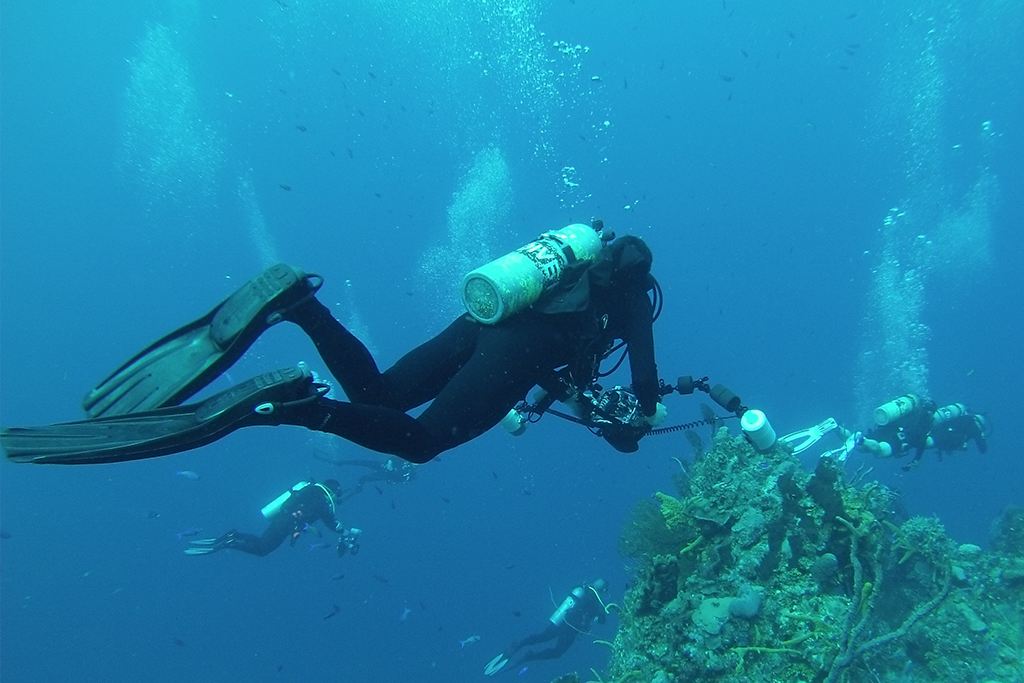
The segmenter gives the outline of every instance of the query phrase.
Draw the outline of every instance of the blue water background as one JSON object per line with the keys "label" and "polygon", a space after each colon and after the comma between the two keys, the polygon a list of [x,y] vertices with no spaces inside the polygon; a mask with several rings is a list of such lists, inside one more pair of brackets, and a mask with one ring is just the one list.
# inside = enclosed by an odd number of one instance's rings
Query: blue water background
{"label": "blue water background", "polygon": [[[990,520],[1008,503],[1024,504],[1018,431],[1021,372],[1024,117],[1021,7],[1003,2],[768,3],[724,2],[368,2],[64,2],[3,0],[0,20],[0,424],[13,426],[79,419],[83,393],[138,349],[210,308],[276,257],[326,277],[321,298],[366,337],[383,367],[442,327],[463,270],[424,259],[431,249],[497,256],[550,228],[601,216],[610,228],[649,240],[666,302],[655,332],[661,376],[708,375],[767,412],[780,434],[833,417],[850,426],[864,423],[866,406],[889,399],[885,372],[863,369],[863,353],[882,343],[870,314],[900,301],[879,302],[877,272],[889,210],[908,204],[939,216],[959,212],[980,176],[996,179],[955,231],[953,264],[931,262],[914,319],[930,329],[925,345],[928,388],[938,402],[964,401],[987,414],[994,428],[987,455],[930,456],[913,472],[855,455],[847,467],[874,466],[871,476],[902,491],[908,513],[938,516],[955,540],[986,545]],[[260,531],[259,508],[299,479],[353,476],[312,457],[384,457],[295,428],[243,430],[197,451],[137,463],[63,468],[0,463],[0,672],[4,681],[473,680],[508,641],[542,627],[555,602],[578,582],[605,576],[618,600],[630,574],[616,547],[621,524],[634,501],[671,486],[670,477],[692,451],[682,435],[649,438],[636,455],[621,455],[581,429],[548,417],[517,440],[498,429],[421,467],[414,482],[368,490],[344,506],[341,518],[365,531],[361,554],[340,560],[304,539],[261,560],[231,553],[189,558],[175,534],[193,526],[212,536],[232,527]],[[229,373],[231,381],[303,360],[322,370],[314,349],[296,329],[270,330]],[[521,680],[545,681],[564,671],[604,667],[609,651],[583,637],[560,662],[531,664]],[[699,419],[698,397],[667,398],[671,423]],[[509,198],[495,215],[469,200],[474,196]],[[479,226],[451,211],[460,205],[483,213]],[[611,640],[613,624],[594,632]]]}

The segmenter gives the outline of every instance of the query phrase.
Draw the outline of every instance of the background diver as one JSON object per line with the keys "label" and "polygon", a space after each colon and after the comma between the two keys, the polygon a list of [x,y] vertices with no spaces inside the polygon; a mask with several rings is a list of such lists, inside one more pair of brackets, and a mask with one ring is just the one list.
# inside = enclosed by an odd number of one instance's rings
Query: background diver
{"label": "background diver", "polygon": [[980,453],[986,453],[989,426],[985,417],[961,403],[955,403],[940,408],[931,400],[908,394],[892,400],[878,407],[873,416],[875,424],[869,432],[851,431],[840,426],[831,418],[814,428],[783,437],[779,440],[788,443],[795,453],[804,450],[818,440],[825,433],[834,429],[845,445],[825,452],[822,457],[833,457],[844,461],[849,453],[858,448],[880,458],[899,458],[912,455],[911,460],[902,469],[909,470],[918,464],[926,450],[936,450],[940,455],[957,451],[966,451],[972,441]]}
{"label": "background diver", "polygon": [[523,654],[514,665],[506,670],[513,671],[520,670],[522,665],[530,661],[555,659],[563,655],[573,644],[580,633],[588,634],[595,620],[599,623],[605,623],[607,613],[613,605],[606,605],[602,597],[607,591],[607,583],[602,579],[597,579],[592,584],[575,587],[549,618],[547,626],[541,631],[514,642],[500,654],[491,660],[485,668],[485,675],[492,676],[505,669],[511,659],[523,648],[551,641],[555,641],[551,647],[541,650],[530,650]]}
{"label": "background diver", "polygon": [[[282,264],[271,267],[201,318],[157,341],[125,364],[85,397],[84,406],[90,420],[35,428],[2,430],[0,440],[9,458],[24,462],[73,464],[122,461],[170,454],[205,445],[242,426],[291,424],[337,435],[368,448],[419,464],[475,438],[499,423],[532,387],[566,376],[574,387],[589,387],[616,340],[622,340],[628,353],[633,390],[645,423],[638,431],[605,438],[620,451],[632,452],[646,429],[659,426],[666,418],[655,361],[652,325],[654,306],[647,293],[657,286],[650,273],[652,252],[640,238],[629,235],[613,240],[594,227],[577,224],[545,234],[532,243],[468,275],[463,295],[470,311],[382,373],[364,345],[343,326],[315,296],[323,280]],[[197,403],[179,405],[230,367],[266,328],[284,320],[297,325],[307,334],[349,400],[332,400],[303,365],[261,375]],[[499,278],[511,269],[513,284],[535,278],[536,287],[524,293]],[[406,411],[430,402],[417,418]],[[499,281],[483,272],[493,265]]]}
{"label": "background diver", "polygon": [[357,553],[359,529],[347,529],[336,518],[336,507],[341,490],[339,482],[330,478],[322,482],[300,482],[279,496],[261,510],[262,514],[271,521],[261,537],[232,530],[216,538],[200,539],[191,542],[185,553],[195,555],[204,555],[227,549],[263,557],[275,550],[288,538],[292,547],[303,533],[310,532],[320,536],[320,532],[315,526],[319,520],[329,529],[341,534],[337,548],[339,556]]}
{"label": "background diver", "polygon": [[361,475],[352,489],[344,491],[338,502],[345,502],[361,492],[366,484],[378,482],[393,484],[405,483],[416,477],[416,465],[406,461],[389,458],[385,461],[366,459],[340,459],[314,451],[314,458],[341,467],[359,467],[368,469],[369,471]]}

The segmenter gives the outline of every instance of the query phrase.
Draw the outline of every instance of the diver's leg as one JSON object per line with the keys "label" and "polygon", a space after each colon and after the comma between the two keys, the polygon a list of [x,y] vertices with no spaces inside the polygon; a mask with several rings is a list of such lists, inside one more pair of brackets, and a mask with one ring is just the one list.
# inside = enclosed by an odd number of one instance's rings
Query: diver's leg
{"label": "diver's leg", "polygon": [[341,324],[320,301],[312,299],[289,312],[288,319],[301,327],[313,342],[329,371],[337,380],[351,402],[391,407],[404,412],[433,398],[471,354],[479,332],[479,325],[463,315],[435,337],[408,353],[383,374],[365,345]]}
{"label": "diver's leg", "polygon": [[366,448],[382,453],[396,456],[415,463],[425,463],[447,448],[445,442],[429,431],[415,419],[398,409],[377,405],[342,402],[321,398],[314,402],[284,409],[278,412],[278,417],[283,423],[305,427],[312,430],[334,434]]}
{"label": "diver's leg", "polygon": [[509,655],[524,647],[528,647],[549,641],[559,636],[560,631],[559,627],[549,622],[545,629],[537,633],[529,635],[522,639],[511,644],[507,651]]}
{"label": "diver's leg", "polygon": [[234,550],[261,557],[266,556],[279,547],[293,530],[287,519],[280,523],[275,519],[261,536],[236,532],[225,545],[225,549]]}
{"label": "diver's leg", "polygon": [[[335,434],[372,450],[397,456],[414,463],[424,463],[440,453],[475,438],[498,423],[547,372],[568,361],[571,345],[555,326],[544,320],[529,319],[524,316],[491,328],[482,328],[473,352],[417,419],[396,408],[376,405],[341,402],[325,399],[283,410],[276,417],[283,422]],[[407,377],[427,378],[418,391],[438,380],[428,372],[417,374],[411,364],[402,363],[407,370],[389,375],[397,382]],[[450,333],[458,333],[457,323],[449,328]]]}
{"label": "diver's leg", "polygon": [[529,661],[556,659],[563,655],[575,641],[577,632],[567,625],[563,624],[557,626],[553,624],[544,632],[549,635],[545,640],[557,639],[554,645],[546,649],[526,652],[518,661],[514,668],[519,667]]}
{"label": "diver's leg", "polygon": [[418,418],[417,422],[449,448],[465,443],[492,428],[541,380],[553,370],[571,360],[572,343],[549,316],[521,314],[497,326],[483,327],[474,353]]}

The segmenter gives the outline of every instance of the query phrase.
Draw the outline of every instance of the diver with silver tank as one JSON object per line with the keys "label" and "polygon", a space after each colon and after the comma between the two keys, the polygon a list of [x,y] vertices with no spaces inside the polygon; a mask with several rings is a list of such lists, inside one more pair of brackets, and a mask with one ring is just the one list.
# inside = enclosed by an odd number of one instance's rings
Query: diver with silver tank
{"label": "diver with silver tank", "polygon": [[[549,618],[546,627],[540,631],[510,644],[503,652],[492,659],[484,669],[485,676],[493,676],[502,671],[520,671],[525,662],[560,658],[571,646],[579,634],[588,634],[594,623],[605,623],[607,614],[616,605],[603,601],[608,588],[606,580],[598,579],[592,583],[575,587],[563,600]],[[541,644],[554,640],[554,645],[542,650],[529,650],[520,657],[515,664],[509,667],[510,660],[523,648]]]}
{"label": "diver with silver tank", "polygon": [[300,481],[261,509],[262,516],[269,520],[269,525],[261,536],[231,530],[216,538],[194,540],[184,552],[191,555],[206,555],[222,550],[233,550],[261,557],[266,556],[289,539],[292,547],[305,532],[318,537],[323,536],[316,525],[320,521],[329,529],[341,535],[337,548],[339,557],[348,553],[357,554],[359,529],[345,527],[336,517],[341,491],[340,483],[332,478],[321,482]]}

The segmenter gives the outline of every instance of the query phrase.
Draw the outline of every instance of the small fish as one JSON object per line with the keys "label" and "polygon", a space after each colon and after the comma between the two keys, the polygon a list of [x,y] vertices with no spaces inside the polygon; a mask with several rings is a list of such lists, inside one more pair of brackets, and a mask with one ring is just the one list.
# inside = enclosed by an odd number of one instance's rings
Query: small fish
{"label": "small fish", "polygon": [[730,75],[722,74],[720,74],[720,78],[725,82],[730,82],[734,81],[734,77]]}
{"label": "small fish", "polygon": [[174,644],[179,647],[184,648],[186,644],[183,640],[174,637],[173,642]]}
{"label": "small fish", "polygon": [[406,606],[405,606],[401,615],[400,615],[398,620],[403,623],[407,620],[409,615],[412,611]]}
{"label": "small fish", "polygon": [[376,79],[377,77],[375,73],[371,72],[367,72],[371,79]]}
{"label": "small fish", "polygon": [[185,470],[181,471],[177,471],[173,474],[176,476],[193,481],[197,481],[201,479],[201,476],[197,472],[189,470]]}
{"label": "small fish", "polygon": [[159,518],[160,514],[159,513],[154,511],[151,511],[147,513],[147,517],[148,519],[152,519]]}
{"label": "small fish", "polygon": [[332,544],[329,542],[323,541],[325,542],[320,542],[314,543],[309,546],[309,550],[312,551],[314,550],[330,548]]}
{"label": "small fish", "polygon": [[338,573],[331,577],[331,581],[337,581],[342,579],[346,576],[345,575],[344,573]]}
{"label": "small fish", "polygon": [[292,189],[290,185],[284,184],[279,184],[279,187],[285,191],[291,191]]}
{"label": "small fish", "polygon": [[382,576],[378,574],[374,574],[373,577],[375,580],[383,584],[386,584],[390,582],[387,578]]}
{"label": "small fish", "polygon": [[522,614],[521,611],[517,610],[513,610],[512,613],[514,617],[521,617]]}
{"label": "small fish", "polygon": [[463,640],[459,641],[460,645],[460,649],[465,647],[468,644],[472,644],[480,641],[482,636],[477,635],[473,635]]}
{"label": "small fish", "polygon": [[331,618],[340,613],[341,609],[337,604],[333,604],[331,610],[328,614],[323,617],[324,620],[327,620]]}
{"label": "small fish", "polygon": [[354,158],[354,153],[352,149],[348,147],[346,147],[347,155],[348,153],[349,158]]}
{"label": "small fish", "polygon": [[12,534],[9,532],[5,530],[0,530],[0,539],[4,539],[4,540],[12,538]]}
{"label": "small fish", "polygon": [[342,74],[336,69],[332,68],[332,72],[336,75],[340,76]]}
{"label": "small fish", "polygon": [[179,540],[190,537],[194,537],[200,533],[202,529],[197,527],[190,527],[176,534],[176,539]]}
{"label": "small fish", "polygon": [[336,155],[334,151],[332,150],[328,150],[330,154],[332,157],[336,157]]}
{"label": "small fish", "polygon": [[449,504],[451,502],[449,498],[442,496],[441,499],[444,503]]}
{"label": "small fish", "polygon": [[303,125],[299,124],[298,123],[295,127],[298,131],[303,132],[303,133],[307,131],[307,127]]}

